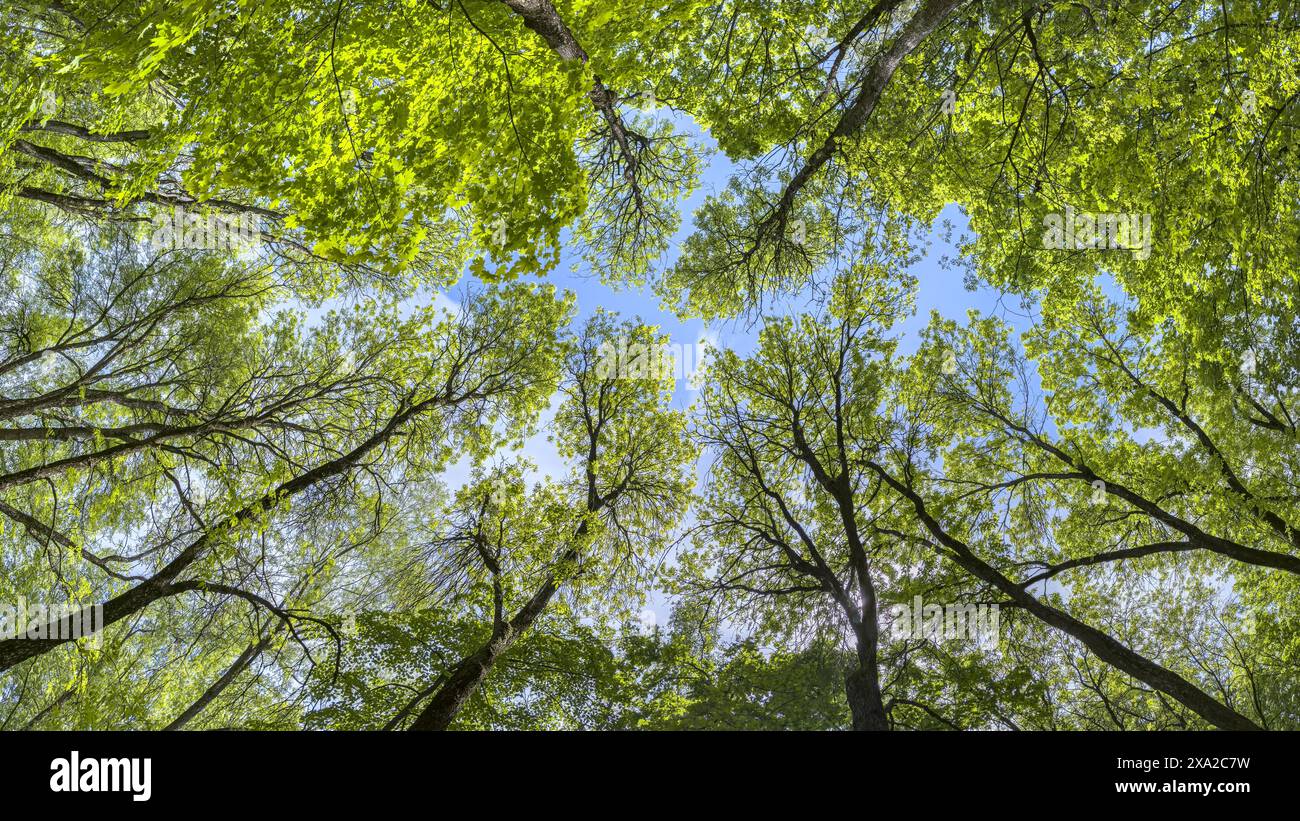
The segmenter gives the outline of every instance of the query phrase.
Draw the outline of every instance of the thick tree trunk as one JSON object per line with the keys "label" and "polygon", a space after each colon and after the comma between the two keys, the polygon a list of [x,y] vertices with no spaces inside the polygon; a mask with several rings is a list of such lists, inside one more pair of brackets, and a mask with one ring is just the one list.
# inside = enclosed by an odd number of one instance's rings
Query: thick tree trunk
{"label": "thick tree trunk", "polygon": [[1102,660],[1174,698],[1220,729],[1243,730],[1261,730],[1253,721],[1213,698],[1178,674],[1137,653],[1109,635],[1059,610],[1043,603],[988,564],[969,554],[954,556],[955,560],[971,573],[998,588],[1026,610],[1046,623],[1077,639]]}
{"label": "thick tree trunk", "polygon": [[937,540],[952,552],[947,556],[972,574],[1005,594],[1016,604],[1049,625],[1077,639],[1102,660],[1178,701],[1218,728],[1236,730],[1262,730],[1257,724],[1209,695],[1177,673],[1141,655],[1107,634],[1041,601],[986,562],[978,558],[966,543],[948,533],[929,512],[920,496],[909,486],[899,481],[878,465],[871,464],[872,469],[887,483],[909,500],[924,525]]}
{"label": "thick tree trunk", "polygon": [[408,729],[419,731],[437,731],[446,730],[464,705],[487,677],[494,665],[516,640],[518,635],[508,634],[495,637],[471,655],[461,660],[448,675],[446,681],[431,698],[426,706]]}
{"label": "thick tree trunk", "polygon": [[889,729],[879,681],[878,661],[879,631],[876,593],[870,578],[865,557],[859,543],[855,524],[850,532],[850,540],[854,545],[854,553],[860,563],[859,588],[863,603],[853,625],[855,635],[858,666],[846,676],[846,695],[852,718],[853,731],[880,731]]}
{"label": "thick tree trunk", "polygon": [[854,553],[860,562],[859,588],[863,603],[853,626],[855,633],[858,667],[846,676],[846,695],[852,718],[852,730],[857,731],[880,731],[890,729],[880,687],[878,665],[879,631],[876,595],[854,523],[850,533],[850,540],[854,547]]}
{"label": "thick tree trunk", "polygon": [[[415,731],[439,731],[447,729],[459,711],[487,677],[493,667],[510,648],[532,625],[544,610],[559,587],[556,576],[551,576],[535,593],[519,612],[505,624],[496,626],[492,637],[476,651],[463,659],[448,673],[446,682],[438,689],[408,729]],[[565,560],[571,560],[577,556],[571,552]]]}
{"label": "thick tree trunk", "polygon": [[846,694],[852,717],[852,727],[854,731],[880,731],[889,729],[880,689],[876,666],[874,664],[861,666],[846,676]]}

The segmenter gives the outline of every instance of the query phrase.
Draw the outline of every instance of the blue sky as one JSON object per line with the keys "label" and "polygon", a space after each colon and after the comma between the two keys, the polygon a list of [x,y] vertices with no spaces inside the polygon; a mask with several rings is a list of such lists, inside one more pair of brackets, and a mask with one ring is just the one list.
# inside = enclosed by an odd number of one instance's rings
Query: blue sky
{"label": "blue sky", "polygon": [[[940,260],[958,257],[953,241],[968,231],[967,220],[956,206],[946,207],[932,226],[926,253],[908,270],[918,281],[915,313],[897,323],[901,353],[909,353],[919,343],[919,332],[928,323],[931,310],[964,323],[970,308],[986,314],[997,314],[1020,330],[1029,326],[1026,318],[1018,315],[1017,302],[1001,298],[995,290],[983,286],[972,292],[964,286],[961,269],[942,267]],[[756,329],[741,320],[706,325],[702,320],[681,320],[663,306],[650,287],[612,287],[601,282],[583,263],[577,253],[566,252],[548,281],[575,293],[577,301],[577,325],[599,309],[613,310],[625,317],[637,316],[666,333],[672,345],[694,346],[705,334],[716,343],[743,353],[752,349]],[[683,222],[663,263],[668,266],[676,258],[681,244],[693,229],[692,216],[708,195],[724,188],[735,167],[719,152],[712,152],[697,190],[682,204]],[[561,476],[567,468],[555,455],[544,430],[527,441],[521,455],[538,465],[537,478],[543,475]],[[660,591],[650,592],[647,617],[665,624],[672,602]],[[682,410],[688,408],[697,394],[681,379],[673,403]],[[445,479],[453,487],[466,478],[470,466],[463,461],[448,472]],[[703,476],[703,463],[698,475]]]}
{"label": "blue sky", "polygon": [[[1000,299],[998,292],[984,286],[975,291],[966,290],[960,270],[940,267],[940,259],[957,257],[957,250],[952,241],[968,231],[967,218],[954,204],[943,210],[931,228],[929,250],[909,271],[918,280],[916,313],[897,324],[896,330],[902,334],[901,352],[908,353],[917,345],[919,331],[928,323],[931,310],[964,322],[968,309],[999,315],[1020,330],[1029,324],[1016,313],[1016,301]],[[669,335],[671,344],[692,345],[706,334],[724,346],[743,352],[751,349],[756,333],[742,319],[708,325],[700,320],[679,320],[671,311],[665,310],[650,287],[612,287],[604,284],[588,270],[576,254],[566,253],[549,280],[576,293],[579,323],[601,307],[628,316],[637,316]],[[712,145],[710,139],[688,123],[683,125],[710,149],[698,189],[682,203],[683,221],[662,263],[667,268],[677,258],[682,243],[693,230],[693,213],[710,194],[723,190],[736,167]],[[683,408],[689,405],[694,393],[680,384],[675,401]]]}

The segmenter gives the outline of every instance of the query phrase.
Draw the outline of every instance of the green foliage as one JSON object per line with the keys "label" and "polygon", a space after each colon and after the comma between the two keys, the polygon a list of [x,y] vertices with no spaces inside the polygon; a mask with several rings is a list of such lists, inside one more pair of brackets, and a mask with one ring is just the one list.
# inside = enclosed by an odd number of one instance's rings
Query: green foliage
{"label": "green foliage", "polygon": [[[524,1],[18,0],[0,15],[0,602],[106,604],[102,642],[0,638],[0,727],[294,728],[629,729],[1183,729],[1300,726],[1296,379],[1300,379],[1296,9],[1281,3],[1048,3],[812,0]],[[689,410],[652,354],[669,340],[653,323],[578,308],[556,269],[563,254],[607,284],[641,289],[683,319],[748,320],[753,344],[717,352]],[[905,337],[934,218],[954,206],[968,223],[950,268],[1015,311],[932,318],[916,339]],[[1001,606],[1001,627],[991,643],[900,629],[916,599],[946,607]],[[690,215],[680,207],[718,157],[730,170]],[[634,627],[637,610],[668,595],[674,612],[667,627]]]}

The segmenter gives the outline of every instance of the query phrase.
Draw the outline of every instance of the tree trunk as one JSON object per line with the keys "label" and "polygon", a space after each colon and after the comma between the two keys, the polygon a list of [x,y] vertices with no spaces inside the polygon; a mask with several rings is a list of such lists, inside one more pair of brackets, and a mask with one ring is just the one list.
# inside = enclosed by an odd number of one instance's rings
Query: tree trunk
{"label": "tree trunk", "polygon": [[[445,731],[465,703],[477,690],[497,662],[505,653],[532,625],[544,610],[558,589],[557,577],[553,575],[542,585],[518,613],[503,625],[495,626],[492,638],[472,654],[460,660],[447,676],[447,680],[435,693],[408,730],[419,731]],[[575,559],[577,554],[571,551],[566,557],[566,562]]]}
{"label": "tree trunk", "polygon": [[865,557],[859,542],[855,524],[850,533],[850,540],[855,546],[854,553],[859,562],[859,587],[863,603],[853,624],[855,636],[858,666],[846,676],[846,695],[852,717],[852,730],[857,731],[880,731],[889,729],[879,682],[878,660],[879,632],[876,592],[870,578]]}
{"label": "tree trunk", "polygon": [[439,731],[446,730],[465,703],[477,690],[498,660],[519,636],[508,632],[500,636],[496,636],[471,655],[461,660],[447,676],[447,680],[432,697],[424,709],[408,729],[418,731]]}
{"label": "tree trunk", "polygon": [[[393,416],[384,427],[351,451],[301,474],[233,514],[200,536],[153,576],[103,603],[102,629],[143,610],[154,602],[184,591],[173,585],[180,575],[206,553],[214,537],[229,531],[275,509],[283,501],[323,481],[346,472],[370,453],[386,443],[407,421],[437,405],[453,404],[439,396],[424,401]],[[0,641],[0,673],[19,663],[43,654],[76,639],[70,638],[31,639],[17,637]],[[71,636],[69,616],[48,623],[45,635]]]}
{"label": "tree trunk", "polygon": [[166,731],[180,730],[195,717],[236,679],[271,643],[273,637],[269,635],[257,643],[249,645],[216,682],[211,685],[203,694],[175,719],[162,729]]}
{"label": "tree trunk", "polygon": [[909,486],[899,481],[878,465],[869,463],[873,470],[886,482],[910,501],[919,518],[935,539],[951,551],[947,556],[972,574],[1005,594],[1016,604],[1045,623],[1075,638],[1102,660],[1178,701],[1217,728],[1235,730],[1262,730],[1255,722],[1215,699],[1177,673],[1134,651],[1111,636],[1064,612],[1042,602],[991,565],[978,558],[966,543],[948,533],[929,512],[920,496]]}
{"label": "tree trunk", "polygon": [[880,731],[889,729],[880,690],[877,672],[874,664],[868,665],[863,664],[846,676],[846,694],[852,717],[852,730],[857,731]]}

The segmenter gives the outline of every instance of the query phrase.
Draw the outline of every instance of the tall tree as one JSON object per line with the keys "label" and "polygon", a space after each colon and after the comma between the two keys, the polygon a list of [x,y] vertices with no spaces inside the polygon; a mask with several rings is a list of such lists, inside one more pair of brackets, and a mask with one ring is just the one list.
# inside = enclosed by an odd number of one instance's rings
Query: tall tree
{"label": "tall tree", "polygon": [[[668,122],[637,114],[624,103],[647,90],[619,40],[681,14],[693,4],[683,0],[644,15],[643,9],[543,2],[390,0],[382,3],[287,1],[227,4],[158,0],[129,6],[97,0],[17,5],[14,28],[3,42],[12,101],[0,137],[0,192],[80,214],[121,218],[161,207],[202,208],[219,215],[252,217],[273,253],[343,263],[367,282],[427,281],[447,286],[469,256],[482,276],[503,277],[550,268],[558,259],[561,230],[572,225],[607,272],[642,277],[678,224],[675,202],[694,184],[696,153]],[[334,285],[341,269],[313,267],[317,287]]]}
{"label": "tall tree", "polygon": [[684,436],[684,417],[668,408],[674,369],[658,367],[666,341],[644,326],[617,323],[607,314],[598,314],[586,324],[565,362],[560,404],[552,425],[559,452],[571,460],[570,474],[562,485],[542,485],[530,492],[501,490],[500,477],[472,485],[462,493],[446,530],[434,540],[439,568],[450,565],[479,583],[480,595],[491,600],[482,608],[492,627],[488,639],[471,653],[448,666],[412,703],[409,730],[445,730],[503,656],[553,607],[562,590],[575,600],[639,592],[640,564],[655,558],[685,507],[689,485],[687,469],[694,449]]}
{"label": "tall tree", "polygon": [[[492,426],[528,418],[556,379],[556,332],[568,305],[547,289],[518,286],[470,297],[454,317],[429,308],[400,319],[397,306],[371,302],[327,317],[321,327],[305,333],[293,313],[281,313],[270,326],[256,321],[279,286],[264,271],[225,264],[220,258],[165,253],[140,259],[129,246],[114,243],[68,260],[51,260],[28,290],[18,289],[4,312],[6,395],[0,401],[4,424],[0,512],[18,528],[9,532],[32,546],[7,582],[8,594],[61,590],[81,601],[103,601],[106,625],[134,616],[154,602],[180,594],[243,598],[284,617],[286,611],[241,584],[262,574],[250,550],[273,520],[302,521],[360,497],[359,476],[381,494],[409,472],[437,469],[456,444],[476,452],[493,445]],[[0,665],[7,668],[67,642],[43,622],[36,633],[0,641]],[[405,469],[420,447],[432,450]]]}

